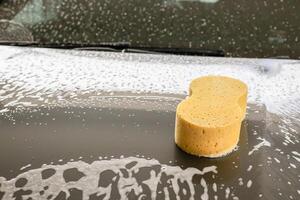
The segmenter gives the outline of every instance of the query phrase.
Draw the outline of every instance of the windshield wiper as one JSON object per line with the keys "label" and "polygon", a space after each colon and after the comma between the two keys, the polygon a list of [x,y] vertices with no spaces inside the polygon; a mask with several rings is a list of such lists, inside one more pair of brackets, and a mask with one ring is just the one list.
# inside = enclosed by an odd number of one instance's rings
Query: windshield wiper
{"label": "windshield wiper", "polygon": [[121,52],[140,53],[161,54],[167,54],[182,55],[203,56],[213,56],[224,57],[225,55],[224,51],[220,50],[216,50],[188,48],[171,48],[153,47],[133,46],[129,43],[125,42],[121,42],[117,43],[104,43],[100,45],[92,45],[74,48],[74,49],[78,50],[82,50],[103,51],[111,51],[116,52],[123,51]]}
{"label": "windshield wiper", "polygon": [[111,42],[105,43],[107,42],[102,43],[92,44],[86,44],[66,43],[45,43],[33,41],[0,41],[0,45],[17,46],[26,46],[39,47],[52,48],[67,49],[88,48],[106,47],[119,48],[128,48],[130,45],[130,43],[126,42]]}
{"label": "windshield wiper", "polygon": [[173,48],[153,47],[133,46],[128,42],[109,42],[93,44],[87,44],[65,43],[61,44],[51,43],[29,42],[18,42],[4,41],[0,41],[0,45],[21,46],[29,46],[33,47],[52,48],[67,49],[82,50],[99,51],[122,52],[138,53],[161,54],[168,54],[181,55],[204,56],[209,56],[224,57],[225,55],[224,51],[220,50],[201,49],[197,48]]}
{"label": "windshield wiper", "polygon": [[224,57],[225,55],[224,51],[220,50],[201,49],[197,48],[170,48],[152,47],[139,47],[140,50],[151,51],[161,53],[172,54],[179,55],[183,55],[202,56],[213,56]]}

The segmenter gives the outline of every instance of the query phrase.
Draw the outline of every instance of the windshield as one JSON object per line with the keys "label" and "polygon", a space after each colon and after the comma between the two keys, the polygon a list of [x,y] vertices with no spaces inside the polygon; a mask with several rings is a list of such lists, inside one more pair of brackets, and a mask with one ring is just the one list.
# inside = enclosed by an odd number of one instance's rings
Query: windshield
{"label": "windshield", "polygon": [[128,44],[132,47],[181,48],[215,50],[222,50],[226,56],[241,57],[276,57],[299,58],[300,52],[300,46],[299,42],[300,36],[300,1],[274,0],[165,0],[13,0],[0,0],[0,42],[14,42],[19,41],[34,42],[41,45],[52,44],[60,46],[67,44],[95,45],[99,44],[120,42]]}

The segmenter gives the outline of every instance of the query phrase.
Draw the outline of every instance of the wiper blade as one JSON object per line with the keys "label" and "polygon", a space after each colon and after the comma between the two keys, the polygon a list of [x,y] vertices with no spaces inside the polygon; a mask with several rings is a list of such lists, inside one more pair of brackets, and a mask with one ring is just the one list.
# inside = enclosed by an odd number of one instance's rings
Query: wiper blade
{"label": "wiper blade", "polygon": [[47,48],[71,49],[80,50],[100,51],[121,52],[139,53],[160,54],[169,54],[180,55],[203,56],[207,56],[224,57],[225,55],[224,51],[220,50],[201,49],[197,48],[172,48],[152,47],[148,47],[132,46],[130,42],[107,42],[91,44],[87,44],[65,43],[51,43],[29,42],[22,42],[0,41],[0,45],[23,46],[27,46]]}
{"label": "wiper blade", "polygon": [[126,48],[119,46],[115,47],[107,46],[99,46],[97,47],[88,47],[74,48],[74,50],[78,50],[93,51],[103,51],[116,52],[137,53],[154,54],[164,54],[166,53],[160,52],[159,52],[148,50],[144,50],[140,48]]}
{"label": "wiper blade", "polygon": [[115,46],[105,46],[85,47],[81,47],[75,48],[73,49],[80,50],[101,51],[107,51],[118,52],[123,51],[121,52],[138,53],[161,54],[169,54],[180,55],[201,56],[207,56],[224,57],[225,55],[224,51],[220,50],[199,49],[185,48],[169,48],[149,47],[133,47],[129,45],[127,46],[122,46],[119,45]]}
{"label": "wiper blade", "polygon": [[88,48],[86,49],[92,48],[103,47],[122,48],[128,48],[130,47],[130,43],[128,42],[107,42],[91,44],[87,44],[81,43],[82,44],[72,43],[45,43],[33,41],[0,41],[0,45],[19,46],[30,46],[37,47],[54,48],[69,49],[73,49]]}
{"label": "wiper blade", "polygon": [[213,56],[224,57],[225,55],[224,51],[222,50],[212,50],[208,49],[190,48],[161,48],[145,47],[141,47],[140,49],[148,51],[152,51],[160,53],[173,54],[178,55],[182,55],[201,56]]}

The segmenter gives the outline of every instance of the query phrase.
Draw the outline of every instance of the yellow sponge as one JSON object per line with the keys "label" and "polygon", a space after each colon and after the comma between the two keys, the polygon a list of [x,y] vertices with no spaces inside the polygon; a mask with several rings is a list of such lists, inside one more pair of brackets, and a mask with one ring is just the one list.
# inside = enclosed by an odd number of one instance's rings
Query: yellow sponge
{"label": "yellow sponge", "polygon": [[231,152],[236,146],[239,140],[241,124],[245,116],[247,101],[247,85],[240,81],[232,78],[220,76],[208,76],[193,80],[190,85],[190,96],[179,104],[177,108],[176,115],[175,140],[176,144],[183,150],[188,153],[199,156],[212,157],[217,157],[225,155]]}

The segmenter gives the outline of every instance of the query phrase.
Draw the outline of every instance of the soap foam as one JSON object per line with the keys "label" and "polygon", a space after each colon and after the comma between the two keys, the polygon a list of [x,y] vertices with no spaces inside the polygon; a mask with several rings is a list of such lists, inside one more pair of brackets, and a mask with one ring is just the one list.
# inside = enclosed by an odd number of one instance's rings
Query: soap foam
{"label": "soap foam", "polygon": [[248,155],[251,155],[255,152],[253,151],[258,151],[261,147],[265,146],[270,147],[271,145],[272,144],[265,139],[260,137],[256,139],[263,141],[258,144],[254,146],[252,150],[248,152]]}
{"label": "soap foam", "polygon": [[[10,180],[0,177],[0,192],[4,192],[3,200],[12,199],[20,190],[27,191],[32,191],[25,195],[27,200],[28,198],[37,199],[45,199],[48,197],[52,199],[58,196],[61,192],[65,193],[67,198],[71,196],[70,190],[75,188],[82,191],[82,199],[87,199],[92,195],[104,195],[106,199],[110,199],[112,190],[116,189],[120,196],[120,199],[126,199],[128,195],[132,190],[137,197],[147,196],[151,199],[156,199],[159,192],[158,189],[162,181],[162,177],[173,177],[168,179],[176,198],[180,198],[179,193],[187,189],[191,192],[190,200],[195,198],[195,188],[191,179],[196,175],[203,175],[207,173],[217,173],[215,166],[207,167],[201,171],[195,168],[182,169],[177,166],[169,166],[164,164],[160,164],[156,159],[148,159],[129,157],[127,158],[104,160],[97,160],[90,164],[82,161],[71,162],[61,165],[42,165],[42,167],[37,169],[32,169],[19,175],[15,178]],[[75,170],[81,176],[76,180],[68,180],[64,177],[68,170]],[[203,176],[200,183],[205,192],[200,196],[204,200],[208,200],[208,188]],[[103,173],[108,173],[112,174],[109,184],[104,186],[100,184]],[[141,180],[137,175],[147,168],[147,179]],[[169,199],[169,187],[163,186],[165,198]],[[186,181],[188,188],[183,188],[178,184]],[[144,189],[145,185],[151,191],[150,194]],[[21,180],[24,182],[22,186],[18,186]],[[48,176],[44,175],[48,171]],[[49,175],[49,171],[53,172]]]}
{"label": "soap foam", "polygon": [[[104,91],[108,92],[129,91],[139,93],[182,94],[186,95],[190,81],[198,77],[208,75],[221,75],[236,78],[246,83],[249,88],[248,102],[264,103],[269,111],[298,119],[296,115],[300,113],[299,102],[300,79],[296,78],[300,76],[299,63],[295,61],[276,61],[269,60],[253,61],[238,59],[227,59],[168,56],[123,54],[114,54],[99,52],[82,52],[23,48],[24,49],[2,47],[0,58],[1,64],[0,74],[1,80],[0,101],[4,104],[0,112],[7,112],[7,106],[32,106],[42,104],[65,104],[77,98],[80,94],[97,95]],[[22,53],[12,53],[21,51]]]}

